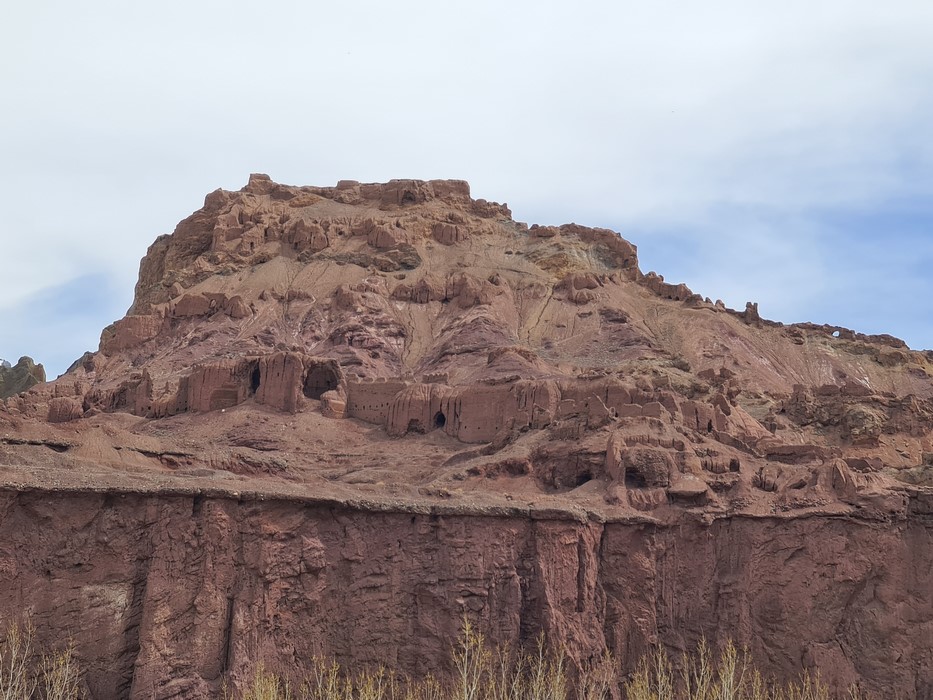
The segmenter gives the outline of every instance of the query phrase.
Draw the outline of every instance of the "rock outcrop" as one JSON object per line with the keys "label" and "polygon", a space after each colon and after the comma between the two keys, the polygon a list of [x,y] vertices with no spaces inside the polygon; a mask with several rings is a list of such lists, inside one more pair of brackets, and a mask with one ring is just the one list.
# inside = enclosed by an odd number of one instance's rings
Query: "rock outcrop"
{"label": "rock outcrop", "polygon": [[933,353],[913,351],[896,339],[836,327],[768,321],[753,302],[738,312],[638,267],[637,248],[613,231],[574,224],[531,227],[513,220],[507,206],[472,198],[464,181],[339,182],[336,187],[289,187],[255,174],[240,192],[211,192],[202,208],[149,247],[129,314],[103,330],[99,350],[83,357],[61,378],[9,396],[0,404],[0,517],[9,544],[0,549],[0,616],[29,612],[43,640],[74,638],[95,698],[215,697],[223,681],[239,682],[259,656],[275,664],[323,653],[354,663],[385,663],[411,673],[446,672],[444,656],[465,613],[495,642],[521,643],[543,630],[579,663],[610,649],[627,671],[653,643],[680,650],[703,637],[747,643],[767,671],[784,676],[819,666],[836,689],[855,681],[871,691],[926,699],[933,684],[933,605],[925,578],[933,557]]}
{"label": "rock outcrop", "polygon": [[34,386],[46,381],[45,371],[43,366],[34,362],[32,358],[24,356],[14,365],[6,361],[0,362],[0,400],[25,391]]}

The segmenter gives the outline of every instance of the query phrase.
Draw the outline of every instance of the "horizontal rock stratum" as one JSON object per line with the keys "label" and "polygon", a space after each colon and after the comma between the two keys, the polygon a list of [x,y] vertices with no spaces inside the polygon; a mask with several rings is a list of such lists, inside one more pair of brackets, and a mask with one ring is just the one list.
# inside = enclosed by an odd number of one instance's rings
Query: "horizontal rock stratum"
{"label": "horizontal rock stratum", "polygon": [[472,198],[466,182],[397,180],[382,185],[340,181],[336,187],[290,187],[255,174],[241,192],[216,191],[170,235],[158,237],[142,261],[133,305],[65,375],[0,402],[0,484],[3,490],[0,614],[31,617],[42,642],[74,639],[93,698],[206,698],[246,677],[256,659],[280,665],[323,653],[348,663],[383,663],[410,673],[442,673],[464,614],[494,641],[520,644],[543,631],[579,664],[609,648],[627,671],[652,644],[688,649],[701,637],[745,643],[762,667],[783,677],[817,666],[836,689],[854,682],[884,697],[933,698],[933,353],[912,351],[895,338],[812,324],[785,325],[763,319],[754,303],[737,312],[638,268],[637,248],[614,232],[572,224],[531,227],[513,220],[507,206]]}

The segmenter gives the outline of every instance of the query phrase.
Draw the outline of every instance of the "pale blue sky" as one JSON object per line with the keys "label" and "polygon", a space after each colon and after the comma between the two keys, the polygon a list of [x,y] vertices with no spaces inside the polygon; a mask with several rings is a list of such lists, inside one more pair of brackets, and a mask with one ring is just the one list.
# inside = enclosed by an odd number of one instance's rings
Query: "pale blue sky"
{"label": "pale blue sky", "polygon": [[150,4],[90,1],[23,3],[6,9],[0,52],[0,256],[0,358],[30,354],[55,376],[86,349],[96,349],[100,330],[128,308],[140,258],[156,235],[169,232],[215,188],[239,189],[253,171],[290,184],[332,184],[342,178],[376,182],[398,177],[469,179],[475,196],[509,202],[517,219],[535,223],[576,222],[615,229],[639,246],[642,265],[739,309],[753,299],[766,317],[788,322],[809,320],[898,335],[917,348],[933,348],[933,63],[933,3],[825,0],[813,2],[594,2],[432,3],[178,2]]}

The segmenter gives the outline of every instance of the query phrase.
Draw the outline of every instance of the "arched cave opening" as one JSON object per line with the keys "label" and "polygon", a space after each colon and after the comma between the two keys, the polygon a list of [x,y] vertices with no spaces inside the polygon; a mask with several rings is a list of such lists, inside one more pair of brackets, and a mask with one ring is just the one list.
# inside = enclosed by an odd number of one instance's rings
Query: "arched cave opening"
{"label": "arched cave opening", "polygon": [[254,394],[257,392],[260,385],[261,377],[259,365],[257,364],[253,369],[250,375],[250,394]]}
{"label": "arched cave opening", "polygon": [[319,400],[324,393],[336,389],[339,385],[340,379],[338,371],[334,365],[321,363],[315,366],[310,369],[306,377],[303,388],[303,393],[305,397],[312,399]]}
{"label": "arched cave opening", "polygon": [[593,479],[592,472],[588,471],[584,471],[577,475],[575,485],[578,487],[592,480]]}
{"label": "arched cave opening", "polygon": [[446,424],[446,417],[443,412],[437,412],[434,417],[433,424],[435,429],[444,428]]}

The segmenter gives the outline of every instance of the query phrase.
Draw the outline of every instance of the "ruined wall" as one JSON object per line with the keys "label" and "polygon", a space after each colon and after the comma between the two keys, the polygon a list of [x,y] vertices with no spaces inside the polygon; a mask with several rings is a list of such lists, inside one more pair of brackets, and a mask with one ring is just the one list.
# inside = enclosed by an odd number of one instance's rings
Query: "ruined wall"
{"label": "ruined wall", "polygon": [[286,353],[282,352],[260,358],[258,366],[258,382],[255,390],[257,402],[288,412],[296,412],[302,405],[302,387],[307,370],[305,357],[297,353]]}
{"label": "ruined wall", "polygon": [[186,396],[179,406],[192,411],[211,411],[232,407],[244,401],[255,392],[258,385],[258,360],[251,361],[243,359],[221,361],[198,367],[190,374],[186,383]]}
{"label": "ruined wall", "polygon": [[729,638],[747,646],[767,671],[786,676],[816,664],[837,688],[855,680],[884,697],[933,698],[933,502],[913,499],[904,518],[888,522],[825,517],[684,519],[671,527],[549,519],[354,511],[338,505],[193,496],[27,492],[0,492],[0,615],[7,620],[30,615],[41,643],[56,646],[72,638],[95,699],[217,698],[224,673],[243,680],[256,660],[289,666],[317,654],[332,655],[345,664],[386,664],[411,673],[443,672],[462,617],[467,614],[495,643],[528,641],[542,629],[578,661],[611,649],[625,672],[657,641],[676,652],[705,636],[713,643]]}
{"label": "ruined wall", "polygon": [[465,442],[484,442],[491,441],[499,430],[503,429],[512,412],[513,403],[510,399],[511,385],[477,385],[457,393],[450,401],[447,431]]}
{"label": "ruined wall", "polygon": [[[767,429],[720,393],[707,402],[684,400],[666,390],[642,390],[613,378],[566,380],[543,379],[449,387],[443,374],[426,376],[418,383],[400,379],[346,379],[337,361],[293,352],[280,352],[262,356],[204,363],[155,396],[153,384],[146,371],[130,376],[113,389],[85,391],[79,387],[73,398],[84,406],[106,411],[122,411],[157,418],[187,411],[211,411],[229,408],[251,399],[262,405],[291,413],[310,409],[309,400],[322,401],[319,409],[332,418],[350,417],[385,427],[389,434],[396,437],[440,429],[465,443],[487,443],[513,430],[546,428],[562,422],[570,437],[582,429],[637,418],[656,418],[669,425],[682,424],[688,429],[710,434],[724,444],[750,450],[761,438],[772,438]],[[73,406],[45,409],[58,422],[77,419],[84,414]],[[805,410],[811,403],[795,395],[788,410]]]}
{"label": "ruined wall", "polygon": [[392,403],[397,394],[409,385],[403,380],[351,380],[347,381],[347,416],[383,426],[386,424]]}
{"label": "ruined wall", "polygon": [[[527,427],[534,429],[544,428],[556,421],[580,421],[594,425],[613,420],[648,417],[662,419],[667,422],[681,421],[690,429],[708,433],[737,432],[739,441],[746,436],[746,415],[730,406],[723,396],[716,397],[713,403],[680,400],[670,391],[643,391],[611,379],[592,381],[521,380],[504,384],[449,387],[443,384],[388,382],[351,382],[348,389],[354,417],[385,425],[389,434],[395,436],[440,429],[464,442],[477,443],[492,441],[500,431]],[[736,420],[729,419],[735,409]]]}
{"label": "ruined wall", "polygon": [[392,399],[386,425],[387,431],[391,436],[400,436],[413,432],[426,432],[436,429],[447,429],[448,416],[450,412],[450,399],[454,394],[454,390],[442,384],[427,383],[408,386]]}
{"label": "ruined wall", "polygon": [[[188,411],[206,412],[231,408],[253,397],[257,403],[279,410],[293,413],[305,408],[308,399],[320,400],[327,391],[345,392],[345,382],[341,369],[335,360],[310,356],[294,352],[279,352],[266,355],[214,361],[195,366],[190,373],[179,378],[175,385],[169,385],[156,396],[152,382],[146,371],[131,376],[112,389],[90,391],[83,397],[85,405],[105,411],[124,411],[137,415],[158,418]],[[70,419],[82,417],[78,413]]]}

